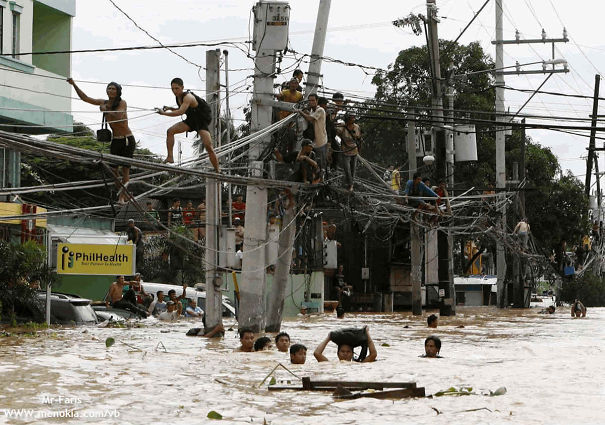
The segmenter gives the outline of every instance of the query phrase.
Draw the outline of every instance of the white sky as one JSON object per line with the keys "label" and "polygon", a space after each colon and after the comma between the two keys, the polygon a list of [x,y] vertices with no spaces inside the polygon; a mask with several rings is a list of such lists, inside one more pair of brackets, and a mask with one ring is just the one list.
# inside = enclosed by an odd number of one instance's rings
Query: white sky
{"label": "white sky", "polygon": [[[513,39],[516,27],[524,38],[539,38],[543,27],[549,37],[561,37],[564,25],[572,41],[557,45],[556,57],[568,59],[571,73],[555,74],[541,90],[593,96],[594,74],[605,69],[605,46],[596,35],[600,34],[605,7],[602,1],[588,0],[577,2],[566,0],[504,0],[504,38]],[[324,55],[350,62],[383,67],[394,61],[399,51],[425,42],[424,35],[417,37],[409,31],[393,27],[389,21],[415,13],[426,13],[425,2],[414,0],[382,0],[378,1],[332,0],[328,32]],[[204,0],[196,1],[174,0],[113,0],[142,27],[164,43],[207,41],[227,39],[248,40],[248,19],[254,1],[238,0]],[[123,96],[130,106],[148,108],[175,103],[169,88],[169,80],[176,76],[183,77],[186,86],[202,94],[205,83],[201,81],[196,68],[166,50],[73,54],[72,75],[78,80],[161,86],[166,89],[124,87]],[[150,45],[156,44],[117,10],[108,0],[78,0],[76,17],[73,22],[73,49],[81,49]],[[537,142],[552,148],[562,165],[584,180],[587,138],[570,136],[555,132],[532,130],[527,133]],[[291,0],[290,45],[297,52],[310,53],[319,0]],[[439,38],[454,39],[485,0],[437,0],[441,22],[439,26]],[[322,72],[326,87],[371,96],[374,92],[370,77],[357,68],[324,62]],[[592,109],[592,100],[536,95],[523,112],[530,114],[587,117]],[[136,119],[142,113],[130,112],[130,126],[141,145],[165,156],[164,134],[166,129],[175,119],[154,115]],[[494,58],[495,7],[495,0],[491,1],[461,39],[461,44],[479,40],[487,52]],[[551,45],[515,46],[505,46],[504,66],[550,59]],[[246,70],[230,72],[229,80],[233,88],[246,89],[241,81],[252,73],[252,61],[237,49],[229,48],[229,68]],[[546,76],[506,76],[506,85],[519,88],[537,88]],[[205,46],[177,50],[193,62],[205,66]],[[530,95],[506,90],[506,107],[515,112]],[[242,109],[250,99],[250,95],[240,94],[230,98],[233,117],[242,119]],[[92,97],[104,97],[104,85],[81,83],[81,87]],[[75,118],[86,123],[99,123],[100,115],[89,113],[75,113]],[[75,111],[96,110],[87,104],[74,100],[72,104]],[[190,141],[183,143],[184,158],[191,155]],[[289,71],[279,82],[291,76]],[[292,63],[284,60],[282,68]]]}

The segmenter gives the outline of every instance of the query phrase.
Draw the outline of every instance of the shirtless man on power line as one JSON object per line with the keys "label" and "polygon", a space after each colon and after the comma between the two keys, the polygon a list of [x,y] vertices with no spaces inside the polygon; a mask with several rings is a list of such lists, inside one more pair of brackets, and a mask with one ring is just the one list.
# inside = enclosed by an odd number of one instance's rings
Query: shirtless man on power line
{"label": "shirtless man on power line", "polygon": [[186,115],[186,119],[170,127],[167,131],[166,143],[168,152],[165,163],[174,163],[173,152],[174,142],[174,138],[176,134],[193,131],[197,132],[202,141],[211,162],[216,172],[219,173],[219,167],[218,160],[213,149],[211,135],[208,127],[212,119],[212,111],[207,103],[193,92],[184,90],[183,80],[180,78],[174,78],[171,82],[171,89],[176,98],[177,108],[166,106],[162,108],[156,108],[157,113],[161,115],[174,117]]}
{"label": "shirtless man on power line", "polygon": [[[105,119],[112,131],[112,139],[110,149],[110,154],[121,156],[127,158],[132,158],[136,147],[136,141],[128,125],[127,108],[127,102],[121,98],[122,88],[118,83],[111,82],[107,85],[106,92],[109,99],[95,99],[88,96],[78,87],[72,78],[68,78],[67,82],[73,86],[79,98],[87,103],[98,106],[103,113]],[[127,202],[128,198],[126,191],[121,188],[122,184],[125,188],[128,184],[129,180],[130,163],[126,162],[112,167],[116,178],[116,185],[118,192],[118,202],[123,204]],[[122,172],[120,185],[120,168]]]}

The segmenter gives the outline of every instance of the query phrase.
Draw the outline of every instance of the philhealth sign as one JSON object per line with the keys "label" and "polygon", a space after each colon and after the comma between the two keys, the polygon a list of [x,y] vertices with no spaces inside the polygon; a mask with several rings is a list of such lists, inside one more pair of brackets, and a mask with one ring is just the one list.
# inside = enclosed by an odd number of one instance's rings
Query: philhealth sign
{"label": "philhealth sign", "polygon": [[131,244],[124,245],[80,244],[60,243],[57,249],[57,274],[64,274],[93,275],[131,275],[135,273],[135,246]]}

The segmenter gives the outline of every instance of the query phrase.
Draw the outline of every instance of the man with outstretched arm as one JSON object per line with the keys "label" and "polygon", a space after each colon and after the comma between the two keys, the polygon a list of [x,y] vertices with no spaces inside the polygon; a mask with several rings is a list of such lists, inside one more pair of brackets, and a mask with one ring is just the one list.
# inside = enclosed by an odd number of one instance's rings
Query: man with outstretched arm
{"label": "man with outstretched arm", "polygon": [[[127,158],[132,158],[135,150],[136,142],[131,130],[128,125],[127,108],[127,102],[121,98],[122,88],[118,83],[110,82],[106,88],[108,99],[95,99],[88,96],[80,89],[72,78],[68,78],[67,82],[73,86],[79,98],[87,103],[98,106],[104,114],[106,121],[109,125],[112,131],[112,139],[110,149],[110,154],[121,156]],[[117,176],[116,185],[119,193],[118,200],[119,203],[126,203],[128,199],[126,192],[122,189],[119,181],[120,177],[119,170],[120,166],[122,171],[121,182],[124,187],[128,186],[129,179],[130,163],[126,162],[113,167],[113,172]]]}
{"label": "man with outstretched arm", "polygon": [[176,134],[193,131],[197,132],[202,141],[204,146],[208,153],[209,158],[216,172],[219,173],[219,167],[218,160],[213,149],[211,136],[208,127],[212,119],[210,106],[205,101],[190,91],[185,91],[183,80],[177,77],[171,81],[171,89],[176,98],[177,108],[165,106],[161,109],[157,108],[157,113],[161,115],[173,117],[186,115],[186,119],[170,127],[167,131],[166,143],[168,152],[165,163],[174,163],[173,152],[174,142],[174,138]]}

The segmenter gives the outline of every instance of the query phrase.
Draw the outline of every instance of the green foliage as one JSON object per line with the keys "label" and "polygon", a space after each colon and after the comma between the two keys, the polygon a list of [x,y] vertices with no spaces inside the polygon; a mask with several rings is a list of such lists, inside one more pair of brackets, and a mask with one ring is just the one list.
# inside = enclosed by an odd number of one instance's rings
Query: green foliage
{"label": "green foliage", "polygon": [[16,323],[17,319],[26,318],[42,321],[42,312],[36,303],[36,292],[29,284],[37,282],[42,287],[52,283],[56,276],[50,270],[46,263],[46,252],[45,248],[32,241],[21,244],[0,241],[0,279],[0,301],[4,315],[8,317],[10,321]]}
{"label": "green foliage", "polygon": [[603,279],[590,273],[586,273],[582,277],[564,281],[561,293],[561,299],[566,302],[570,303],[577,299],[581,300],[584,305],[588,307],[601,307],[605,306],[605,279]]}
{"label": "green foliage", "polygon": [[[375,106],[369,101],[362,112],[378,118],[361,122],[364,135],[363,156],[370,160],[386,166],[391,164],[402,165],[408,160],[404,141],[406,136],[405,123],[401,120],[386,119],[393,116],[393,111],[403,111],[410,107],[417,106],[421,115],[430,118],[431,112],[425,109],[431,105],[431,76],[427,46],[409,48],[400,52],[394,63],[390,64],[386,71],[378,71],[372,81],[376,88],[375,101],[389,103],[389,106]],[[489,113],[487,115],[478,113],[468,114],[471,118],[490,119],[494,106],[493,80],[489,73],[481,73],[459,78],[451,77],[450,82],[456,92],[454,108],[458,110],[470,110]],[[453,76],[487,70],[494,67],[493,61],[484,52],[479,43],[472,43],[466,45],[440,40],[441,76]],[[495,164],[490,163],[495,151],[493,135],[482,132],[482,126],[477,126],[479,163],[456,165],[457,181],[464,181],[471,185],[484,187],[486,182],[493,181]],[[444,96],[444,105],[448,104]]]}
{"label": "green foliage", "polygon": [[115,339],[111,337],[108,337],[105,342],[106,348],[108,348],[114,345],[115,343]]}
{"label": "green foliage", "polygon": [[223,416],[219,413],[215,411],[211,411],[207,413],[207,418],[212,419],[219,420],[223,419]]}
{"label": "green foliage", "polygon": [[[101,165],[95,167],[88,164],[83,164],[58,158],[34,155],[22,155],[22,163],[25,171],[22,176],[22,186],[33,186],[43,184],[52,184],[88,180],[94,180],[106,178],[109,189],[114,187],[112,179]],[[80,206],[94,206],[108,203],[109,194],[105,186],[74,191],[41,192],[29,194],[29,199],[33,202],[57,208],[63,208],[76,204]],[[91,132],[89,135],[79,136],[51,135],[46,139],[49,141],[83,149],[91,150],[96,152],[109,153],[110,144],[98,142]],[[141,156],[147,160],[159,162],[160,158],[147,149],[135,148],[135,157]]]}
{"label": "green foliage", "polygon": [[[181,284],[185,283],[192,284],[203,280],[204,272],[204,249],[197,245],[176,235],[171,233],[169,237],[162,235],[148,238],[145,247],[145,261],[143,266],[140,271],[146,278],[147,280],[152,281],[175,284]],[[190,229],[180,226],[172,229],[174,233],[181,235],[189,239],[193,239],[193,235]]]}
{"label": "green foliage", "polygon": [[579,242],[584,234],[588,232],[589,225],[588,210],[588,199],[584,192],[583,184],[569,172],[568,174],[555,181],[545,181],[540,184],[537,190],[528,193],[526,197],[527,213],[532,233],[545,247],[556,247],[563,239],[573,243]]}
{"label": "green foliage", "polygon": [[461,388],[450,387],[450,388],[438,392],[434,394],[435,397],[448,396],[459,396],[470,395],[474,394],[473,392],[473,388],[471,387],[459,387]]}

